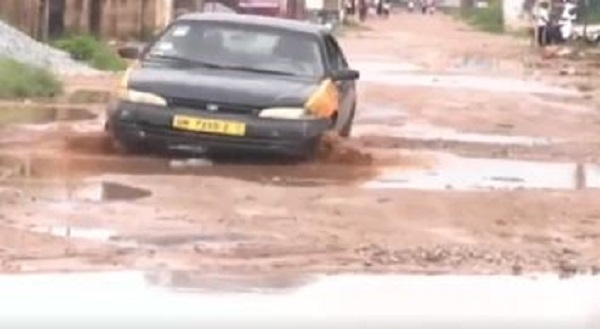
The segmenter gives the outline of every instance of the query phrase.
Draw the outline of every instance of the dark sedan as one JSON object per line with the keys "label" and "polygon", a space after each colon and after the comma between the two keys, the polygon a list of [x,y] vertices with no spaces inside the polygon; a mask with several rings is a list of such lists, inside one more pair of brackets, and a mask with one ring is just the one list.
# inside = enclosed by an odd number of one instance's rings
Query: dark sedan
{"label": "dark sedan", "polygon": [[192,147],[207,151],[216,150],[264,151],[294,155],[307,155],[313,152],[321,136],[332,130],[342,136],[350,136],[357,101],[355,85],[360,73],[349,68],[345,56],[333,35],[326,29],[318,25],[284,19],[236,14],[195,13],[182,16],[172,23],[152,42],[134,56],[138,59],[126,73],[120,85],[116,98],[109,106],[107,128],[121,149],[131,151],[155,147]]}

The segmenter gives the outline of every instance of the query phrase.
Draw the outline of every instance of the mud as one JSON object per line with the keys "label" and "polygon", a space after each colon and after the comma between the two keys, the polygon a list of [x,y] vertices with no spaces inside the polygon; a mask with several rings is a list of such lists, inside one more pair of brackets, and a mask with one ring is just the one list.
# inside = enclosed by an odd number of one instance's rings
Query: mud
{"label": "mud", "polygon": [[74,108],[61,108],[25,105],[25,106],[14,105],[10,106],[0,106],[0,127],[12,124],[44,124],[63,121],[67,122],[72,121],[88,120],[95,119],[96,115],[84,109]]}
{"label": "mud", "polygon": [[141,156],[137,157],[132,157],[89,155],[76,155],[72,154],[67,157],[58,157],[53,154],[38,153],[33,155],[11,155],[0,157],[5,163],[13,163],[15,169],[7,178],[14,182],[20,182],[26,179],[68,178],[73,179],[109,174],[128,175],[159,175],[176,176],[219,177],[260,183],[264,185],[295,186],[345,185],[360,181],[375,175],[375,169],[369,166],[346,166],[343,162],[294,164],[260,163],[247,162],[243,160],[220,159],[223,163],[217,161],[214,165],[210,165],[214,159],[208,160],[197,159],[188,160]]}
{"label": "mud", "polygon": [[356,146],[350,143],[338,136],[333,134],[328,134],[322,139],[319,146],[317,157],[318,162],[328,164],[341,164],[349,166],[358,165],[370,165],[374,164],[374,159],[372,155]]}
{"label": "mud", "polygon": [[72,92],[68,94],[67,99],[67,103],[82,104],[89,104],[87,103],[95,104],[99,103],[100,104],[105,104],[109,102],[111,98],[112,94],[107,91],[80,89]]}

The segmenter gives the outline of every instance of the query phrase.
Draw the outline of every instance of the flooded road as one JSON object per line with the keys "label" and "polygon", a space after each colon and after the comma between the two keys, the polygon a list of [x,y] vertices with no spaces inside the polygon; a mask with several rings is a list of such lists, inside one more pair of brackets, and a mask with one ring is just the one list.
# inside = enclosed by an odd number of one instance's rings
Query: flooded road
{"label": "flooded road", "polygon": [[[398,21],[373,22],[375,29],[392,24],[417,24],[408,29],[392,28],[384,39],[351,36],[343,40],[352,66],[361,70],[359,103],[351,139],[328,138],[314,161],[305,162],[240,155],[222,157],[176,150],[164,154],[120,155],[103,132],[104,112],[108,98],[106,80],[87,82],[83,91],[79,80],[72,82],[75,92],[52,104],[29,103],[0,105],[0,271],[14,273],[31,273],[81,270],[98,271],[165,269],[177,272],[177,276],[151,274],[158,282],[182,281],[194,289],[188,272],[341,274],[351,272],[438,274],[518,274],[540,272],[574,276],[600,272],[600,185],[600,114],[590,94],[546,72],[526,73],[524,64],[495,50],[492,57],[485,55],[489,36],[468,35],[482,42],[448,50],[446,41],[434,46],[412,31],[423,30],[431,38],[459,32],[455,24],[436,17],[428,25],[411,16]],[[388,279],[376,277],[357,281],[356,289],[383,281]],[[446,28],[435,33],[426,31],[439,22]],[[145,289],[135,273],[129,284]],[[363,52],[367,48],[378,53],[378,58]]]}
{"label": "flooded road", "polygon": [[[217,280],[209,275],[189,273],[172,273],[173,282],[168,280],[168,273],[148,273],[125,272],[119,273],[54,274],[0,277],[0,286],[7,302],[0,311],[2,321],[23,325],[58,324],[68,327],[76,325],[78,321],[93,321],[98,324],[132,326],[145,324],[162,325],[177,323],[178,327],[207,326],[228,328],[278,324],[282,328],[316,327],[367,328],[478,328],[489,325],[574,328],[597,328],[600,300],[595,292],[600,283],[597,277],[581,277],[570,280],[559,280],[553,277],[543,276],[529,278],[453,276],[438,277],[345,275],[341,276],[313,276],[282,280],[277,277],[250,277],[220,276]],[[163,282],[154,281],[160,276]]]}

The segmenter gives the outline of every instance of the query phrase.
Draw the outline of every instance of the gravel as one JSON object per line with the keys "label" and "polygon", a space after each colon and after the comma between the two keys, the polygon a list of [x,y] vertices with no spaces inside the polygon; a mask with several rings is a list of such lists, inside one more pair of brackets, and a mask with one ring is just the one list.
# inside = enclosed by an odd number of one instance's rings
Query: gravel
{"label": "gravel", "polygon": [[62,75],[88,75],[99,74],[100,72],[84,64],[71,59],[69,54],[39,42],[18,30],[0,21],[0,57],[6,57],[18,60],[24,63],[42,67],[48,68],[55,73]]}

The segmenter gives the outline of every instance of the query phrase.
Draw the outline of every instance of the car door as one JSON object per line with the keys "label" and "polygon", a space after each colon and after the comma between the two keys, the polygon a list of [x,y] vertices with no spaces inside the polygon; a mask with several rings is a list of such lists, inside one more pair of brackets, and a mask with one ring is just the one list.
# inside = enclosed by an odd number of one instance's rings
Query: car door
{"label": "car door", "polygon": [[[339,94],[339,106],[338,119],[336,125],[336,129],[341,129],[341,128],[353,114],[354,108],[356,104],[356,88],[354,80],[336,81]],[[335,71],[349,68],[348,63],[339,45],[333,36],[329,35],[326,35],[325,40],[330,70]]]}

